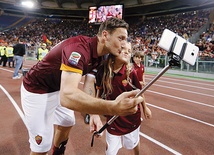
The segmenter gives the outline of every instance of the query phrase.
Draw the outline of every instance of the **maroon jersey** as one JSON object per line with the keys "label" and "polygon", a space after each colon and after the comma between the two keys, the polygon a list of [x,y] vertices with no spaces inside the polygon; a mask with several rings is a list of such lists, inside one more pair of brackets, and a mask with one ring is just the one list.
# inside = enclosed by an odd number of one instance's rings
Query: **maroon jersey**
{"label": "maroon jersey", "polygon": [[[113,100],[122,93],[128,91],[130,91],[134,89],[132,85],[133,85],[137,88],[141,89],[141,84],[140,84],[136,73],[134,69],[130,74],[130,76],[131,82],[130,80],[131,85],[127,80],[126,71],[126,67],[124,64],[120,71],[116,74],[114,74],[114,76],[112,80],[112,84],[113,90],[111,94],[106,96],[108,100]],[[140,105],[138,105],[138,110],[135,114],[126,116],[120,116],[108,127],[107,128],[108,132],[114,135],[123,135],[129,133],[133,131],[139,127],[141,123],[141,116]],[[101,83],[103,72],[103,67],[101,68],[99,68],[98,71],[96,78],[96,84],[97,88],[101,89],[100,92],[102,92]],[[111,119],[113,117],[107,115],[107,121]]]}
{"label": "maroon jersey", "polygon": [[31,68],[24,78],[23,82],[24,86],[28,91],[41,94],[46,93],[50,93],[56,91],[60,89],[61,74],[62,70],[65,71],[75,72],[84,75],[93,71],[102,60],[102,57],[98,57],[97,52],[97,37],[92,38],[84,36],[78,36],[70,38],[65,40],[57,45],[51,50],[49,52],[44,58]]}
{"label": "maroon jersey", "polygon": [[142,77],[143,79],[144,69],[145,69],[143,64],[139,64],[141,65],[139,66],[135,63],[133,63],[134,69],[137,73],[139,81],[143,81],[143,80]]}

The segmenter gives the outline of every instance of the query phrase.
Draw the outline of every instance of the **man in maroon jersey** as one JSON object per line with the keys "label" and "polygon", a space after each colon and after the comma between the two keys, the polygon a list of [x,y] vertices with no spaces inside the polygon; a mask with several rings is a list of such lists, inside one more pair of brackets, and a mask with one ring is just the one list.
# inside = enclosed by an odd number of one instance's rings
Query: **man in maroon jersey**
{"label": "man in maroon jersey", "polygon": [[[103,59],[103,56],[108,53],[119,55],[127,40],[128,32],[127,34],[128,25],[125,21],[115,18],[111,18],[101,24],[97,36],[94,37],[78,36],[67,39],[55,46],[46,56],[46,57],[31,68],[24,78],[21,88],[21,99],[22,105],[25,115],[25,123],[28,129],[30,146],[31,150],[31,155],[45,155],[51,148],[52,140],[54,144],[53,155],[60,155],[64,154],[65,148],[71,127],[75,124],[74,110],[79,112],[91,114],[114,115],[126,115],[135,113],[137,110],[137,104],[143,101],[143,97],[133,98],[139,91],[135,91],[123,93],[114,100],[110,101],[95,98],[94,82],[95,78],[93,74],[96,72],[96,68]],[[84,86],[85,93],[78,88],[78,85],[81,80],[83,75],[86,75]],[[93,122],[95,130],[99,130],[102,126],[95,118],[91,118],[91,122]],[[57,125],[54,135],[54,124]]]}

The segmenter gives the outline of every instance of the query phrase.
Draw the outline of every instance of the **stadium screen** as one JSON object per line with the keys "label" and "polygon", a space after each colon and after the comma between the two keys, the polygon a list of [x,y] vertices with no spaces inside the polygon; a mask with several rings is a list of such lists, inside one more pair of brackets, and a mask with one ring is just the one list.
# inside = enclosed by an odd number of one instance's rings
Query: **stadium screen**
{"label": "stadium screen", "polygon": [[106,20],[107,19],[112,17],[116,17],[122,19],[123,19],[123,5],[119,4],[121,5],[110,5],[102,6],[96,7],[98,6],[93,6],[89,7],[89,23],[94,24],[99,24]]}

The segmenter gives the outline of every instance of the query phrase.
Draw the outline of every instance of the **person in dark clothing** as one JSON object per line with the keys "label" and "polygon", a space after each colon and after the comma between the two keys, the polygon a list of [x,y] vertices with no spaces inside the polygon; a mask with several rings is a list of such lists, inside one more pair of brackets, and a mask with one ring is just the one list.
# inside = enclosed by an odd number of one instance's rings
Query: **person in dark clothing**
{"label": "person in dark clothing", "polygon": [[22,75],[18,73],[20,68],[22,65],[24,59],[25,53],[25,46],[24,42],[23,44],[24,40],[23,38],[20,38],[19,41],[20,42],[13,47],[15,49],[13,50],[15,65],[16,63],[15,68],[12,79],[20,79]]}

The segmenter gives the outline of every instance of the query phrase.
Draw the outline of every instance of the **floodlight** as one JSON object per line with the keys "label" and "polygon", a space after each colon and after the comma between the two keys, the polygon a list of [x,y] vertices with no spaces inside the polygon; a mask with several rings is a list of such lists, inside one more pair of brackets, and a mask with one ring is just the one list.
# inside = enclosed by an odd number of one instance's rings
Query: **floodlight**
{"label": "floodlight", "polygon": [[21,3],[22,6],[29,8],[33,8],[34,6],[34,2],[31,0],[23,0]]}

